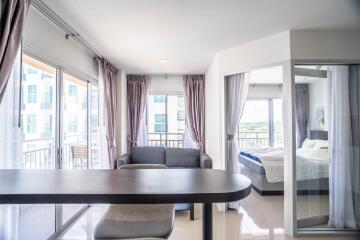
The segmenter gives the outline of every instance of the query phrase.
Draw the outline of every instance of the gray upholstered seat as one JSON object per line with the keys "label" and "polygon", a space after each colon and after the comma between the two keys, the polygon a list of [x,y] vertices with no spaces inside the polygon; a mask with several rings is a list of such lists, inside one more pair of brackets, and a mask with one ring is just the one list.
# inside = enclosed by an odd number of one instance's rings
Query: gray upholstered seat
{"label": "gray upholstered seat", "polygon": [[128,204],[123,205],[111,205],[97,226],[94,235],[95,239],[120,239],[143,238],[147,238],[151,237],[154,238],[167,239],[170,235],[173,228],[175,208],[173,204],[142,205]]}
{"label": "gray upholstered seat", "polygon": [[[152,205],[146,204],[124,204],[120,205],[110,205],[106,212],[96,227],[94,235],[94,238],[98,240],[103,239],[110,239],[114,240],[121,239],[128,239],[154,240],[167,239],[170,235],[173,229],[175,213],[175,206],[172,204],[156,204]],[[120,169],[166,169],[166,165],[156,164],[131,164],[121,166]]]}

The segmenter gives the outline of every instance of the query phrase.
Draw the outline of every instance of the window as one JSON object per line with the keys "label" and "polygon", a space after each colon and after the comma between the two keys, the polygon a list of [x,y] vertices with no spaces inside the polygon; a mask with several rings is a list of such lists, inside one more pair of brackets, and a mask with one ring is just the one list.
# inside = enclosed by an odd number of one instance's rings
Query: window
{"label": "window", "polygon": [[271,147],[282,147],[283,143],[282,118],[282,99],[262,99],[260,100],[247,100],[244,109],[240,122],[238,126],[237,136],[236,137],[239,150],[240,149],[252,148]]}
{"label": "window", "polygon": [[32,67],[28,67],[27,70],[27,74],[33,74],[33,75],[37,74],[37,70]]}
{"label": "window", "polygon": [[69,85],[68,88],[68,92],[69,96],[76,96],[77,94],[77,86],[75,85]]}
{"label": "window", "polygon": [[283,146],[283,120],[282,103],[282,99],[273,99],[273,107],[274,131],[274,146]]}
{"label": "window", "polygon": [[166,99],[166,96],[162,95],[155,95],[154,98],[154,103],[165,103]]}
{"label": "window", "polygon": [[52,134],[53,130],[52,132],[53,118],[51,114],[49,117],[49,119],[46,123],[45,121],[44,127],[43,134],[42,132],[42,137],[46,138],[51,137],[52,137]]}
{"label": "window", "polygon": [[155,132],[166,132],[166,114],[155,114]]}
{"label": "window", "polygon": [[177,115],[177,120],[180,121],[184,121],[185,119],[185,111],[183,110],[178,110]]}
{"label": "window", "polygon": [[28,115],[27,116],[27,133],[36,133],[37,129],[36,115],[34,114],[30,114]]}
{"label": "window", "polygon": [[158,146],[179,147],[183,147],[183,140],[185,124],[184,98],[182,94],[175,95],[150,95],[148,99],[147,112],[146,121],[147,119],[148,137],[148,146]]}
{"label": "window", "polygon": [[68,132],[71,133],[76,133],[78,131],[78,127],[77,116],[75,115],[71,116],[69,116],[68,125]]}
{"label": "window", "polygon": [[37,86],[35,85],[28,85],[27,101],[29,103],[36,103],[36,102],[37,98],[36,100]]}
{"label": "window", "polygon": [[46,92],[44,94],[43,101],[41,105],[41,108],[44,109],[51,109],[53,100],[53,88],[51,85]]}
{"label": "window", "polygon": [[51,80],[52,78],[52,76],[46,73],[41,73],[41,79],[43,80],[47,80],[45,79]]}

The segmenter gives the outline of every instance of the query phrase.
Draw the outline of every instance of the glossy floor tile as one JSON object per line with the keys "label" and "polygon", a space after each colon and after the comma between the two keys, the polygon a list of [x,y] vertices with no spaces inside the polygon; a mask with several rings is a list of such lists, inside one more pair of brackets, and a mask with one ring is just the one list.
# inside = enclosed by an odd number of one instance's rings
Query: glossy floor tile
{"label": "glossy floor tile", "polygon": [[[287,240],[291,238],[284,236],[283,231],[284,220],[283,215],[283,196],[268,196],[264,197],[259,195],[253,191],[248,198],[241,201],[241,206],[238,212],[237,211],[219,212],[214,206],[214,240]],[[59,239],[66,240],[89,240],[93,239],[93,231],[102,214],[106,209],[108,205],[97,205],[92,207]],[[197,204],[195,210],[195,221],[190,221],[188,211],[184,212],[177,212],[176,216],[174,229],[169,240],[193,240],[201,239],[201,227],[202,223],[201,216],[202,209],[200,204]],[[332,240],[359,239],[355,237],[313,237],[311,238],[301,238],[310,240],[315,239],[323,240],[327,239]],[[310,202],[303,203],[306,209],[309,206]],[[326,207],[318,211],[325,211]],[[322,204],[326,206],[326,202]]]}

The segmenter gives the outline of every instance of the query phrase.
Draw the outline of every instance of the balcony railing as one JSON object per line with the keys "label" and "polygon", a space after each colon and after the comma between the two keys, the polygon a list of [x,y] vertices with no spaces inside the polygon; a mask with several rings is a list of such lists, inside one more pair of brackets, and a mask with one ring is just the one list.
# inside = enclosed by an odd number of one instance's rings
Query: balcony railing
{"label": "balcony railing", "polygon": [[[56,169],[56,163],[55,161],[56,157],[56,150],[54,144],[50,143],[49,142],[49,146],[32,150],[22,152],[22,158],[21,169]],[[62,167],[65,169],[71,169],[78,168],[74,164],[76,159],[73,159],[71,149],[72,146],[80,146],[77,144],[65,144],[63,148],[62,155]],[[90,168],[96,168],[100,167],[99,151],[99,147],[97,142],[92,142],[90,148],[90,160],[89,164],[88,164]],[[49,139],[44,138],[35,140],[36,141],[45,141]],[[87,161],[86,157],[83,161]]]}
{"label": "balcony railing", "polygon": [[182,133],[148,133],[148,146],[160,146],[171,147],[182,148],[183,146],[184,134]]}
{"label": "balcony railing", "polygon": [[[269,147],[271,142],[269,137],[269,133],[267,132],[252,132],[248,131],[250,132],[239,132],[239,133],[235,138],[235,140],[239,149],[255,148],[264,147]],[[282,133],[280,132],[274,132],[273,145],[273,146],[278,147],[283,146],[283,142]]]}
{"label": "balcony railing", "polygon": [[[27,169],[55,169],[56,165],[55,161],[56,157],[56,151],[51,138],[35,139],[34,141],[48,141],[48,146],[32,150],[22,152],[22,168]],[[268,132],[242,132],[234,138],[238,145],[239,149],[253,148],[258,147],[268,147],[270,144],[270,140],[268,136]],[[183,133],[148,133],[148,146],[159,146],[183,148],[184,135]],[[73,167],[74,160],[72,157],[71,146],[77,146],[77,144],[64,144],[62,155],[63,157],[62,167],[68,169]],[[90,148],[89,167],[96,168],[100,166],[99,145],[97,142],[92,142]],[[276,131],[273,141],[275,146],[282,146],[283,142],[282,133]]]}

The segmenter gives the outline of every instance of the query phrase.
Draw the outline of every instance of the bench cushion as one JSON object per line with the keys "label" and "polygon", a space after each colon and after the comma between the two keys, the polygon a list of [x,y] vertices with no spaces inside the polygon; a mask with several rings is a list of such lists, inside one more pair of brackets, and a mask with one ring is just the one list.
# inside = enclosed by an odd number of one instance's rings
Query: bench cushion
{"label": "bench cushion", "polygon": [[131,164],[161,164],[165,165],[165,148],[163,147],[132,147],[131,150]]}
{"label": "bench cushion", "polygon": [[120,239],[143,238],[160,238],[167,239],[171,234],[173,227],[175,213],[174,212],[174,204],[157,204],[153,205],[143,204],[115,204],[110,206],[96,227],[94,235],[95,239]]}
{"label": "bench cushion", "polygon": [[194,168],[199,168],[200,166],[200,154],[199,150],[195,149],[185,148],[167,148],[166,151],[166,165],[171,168],[172,167]]}

